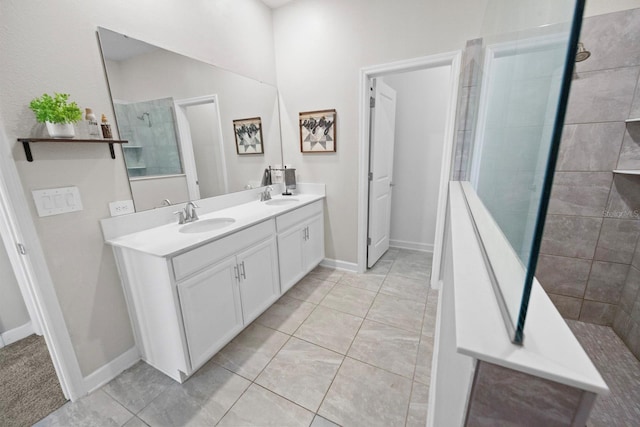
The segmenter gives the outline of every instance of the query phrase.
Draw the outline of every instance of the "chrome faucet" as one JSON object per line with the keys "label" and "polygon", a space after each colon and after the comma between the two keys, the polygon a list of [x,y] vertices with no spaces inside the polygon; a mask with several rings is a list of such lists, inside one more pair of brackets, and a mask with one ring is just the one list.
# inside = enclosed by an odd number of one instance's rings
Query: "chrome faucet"
{"label": "chrome faucet", "polygon": [[197,210],[195,209],[200,207],[194,203],[195,202],[190,201],[186,204],[185,209],[185,222],[191,222],[196,221],[199,219],[196,211]]}
{"label": "chrome faucet", "polygon": [[271,191],[273,190],[271,186],[267,186],[264,191],[260,193],[260,201],[266,201],[271,200]]}
{"label": "chrome faucet", "polygon": [[199,219],[197,213],[195,209],[200,207],[191,201],[189,201],[185,206],[185,208],[179,211],[174,212],[175,215],[178,215],[178,224],[183,224],[195,221]]}

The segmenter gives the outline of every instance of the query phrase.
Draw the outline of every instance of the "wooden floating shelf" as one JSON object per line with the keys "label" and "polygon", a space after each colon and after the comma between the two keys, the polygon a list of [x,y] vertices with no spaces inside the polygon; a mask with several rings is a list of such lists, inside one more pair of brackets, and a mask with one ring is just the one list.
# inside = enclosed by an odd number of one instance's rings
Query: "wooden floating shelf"
{"label": "wooden floating shelf", "polygon": [[613,170],[613,173],[619,174],[634,175],[640,175],[640,170]]}
{"label": "wooden floating shelf", "polygon": [[57,143],[105,143],[109,145],[110,154],[112,159],[116,158],[113,144],[127,144],[128,140],[99,139],[90,139],[68,138],[18,138],[18,141],[22,143],[26,155],[27,161],[32,162],[33,158],[30,147],[30,143],[54,142]]}

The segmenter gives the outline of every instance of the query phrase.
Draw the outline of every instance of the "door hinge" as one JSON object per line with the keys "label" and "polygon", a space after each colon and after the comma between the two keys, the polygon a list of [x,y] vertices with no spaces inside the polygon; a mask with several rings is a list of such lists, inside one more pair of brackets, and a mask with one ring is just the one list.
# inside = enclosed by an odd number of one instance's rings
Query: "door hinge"
{"label": "door hinge", "polygon": [[371,181],[373,180],[373,174],[374,173],[370,172],[368,174],[368,180]]}
{"label": "door hinge", "polygon": [[367,240],[367,245],[371,245],[372,242],[370,237],[368,237]]}
{"label": "door hinge", "polygon": [[374,108],[376,103],[375,98],[376,97],[370,97],[370,108]]}
{"label": "door hinge", "polygon": [[18,243],[16,244],[18,252],[23,255],[26,255],[26,250],[25,246],[20,243]]}

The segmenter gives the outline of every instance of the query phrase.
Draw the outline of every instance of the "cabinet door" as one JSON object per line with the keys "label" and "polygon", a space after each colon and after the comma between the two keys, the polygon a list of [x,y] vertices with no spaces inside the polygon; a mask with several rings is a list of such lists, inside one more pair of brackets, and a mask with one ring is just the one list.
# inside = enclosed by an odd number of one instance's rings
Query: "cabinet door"
{"label": "cabinet door", "polygon": [[262,243],[254,246],[237,255],[237,261],[240,272],[240,290],[243,316],[245,324],[250,323],[276,300],[280,294],[278,270],[278,258],[276,241],[273,237]]}
{"label": "cabinet door", "polygon": [[304,237],[304,228],[307,225],[299,225],[288,230],[278,235],[278,248],[280,276],[281,287],[282,293],[286,292],[306,274],[303,255]]}
{"label": "cabinet door", "polygon": [[242,329],[243,321],[235,270],[236,264],[234,256],[215,265],[199,274],[177,285],[192,371],[204,363]]}
{"label": "cabinet door", "polygon": [[304,242],[304,274],[313,269],[323,260],[325,255],[324,246],[324,224],[322,215],[318,215],[310,219],[306,224],[306,238]]}

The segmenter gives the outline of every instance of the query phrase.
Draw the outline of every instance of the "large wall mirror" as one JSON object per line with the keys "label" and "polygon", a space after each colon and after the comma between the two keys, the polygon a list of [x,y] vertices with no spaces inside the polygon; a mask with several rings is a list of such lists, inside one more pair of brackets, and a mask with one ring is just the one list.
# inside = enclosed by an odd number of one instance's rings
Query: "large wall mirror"
{"label": "large wall mirror", "polygon": [[167,50],[107,29],[99,28],[98,33],[115,113],[115,120],[120,138],[128,140],[123,149],[131,189],[137,211],[160,207],[167,199],[173,204],[203,198],[212,197],[259,186],[265,168],[282,166],[282,156],[277,88],[272,86]]}

